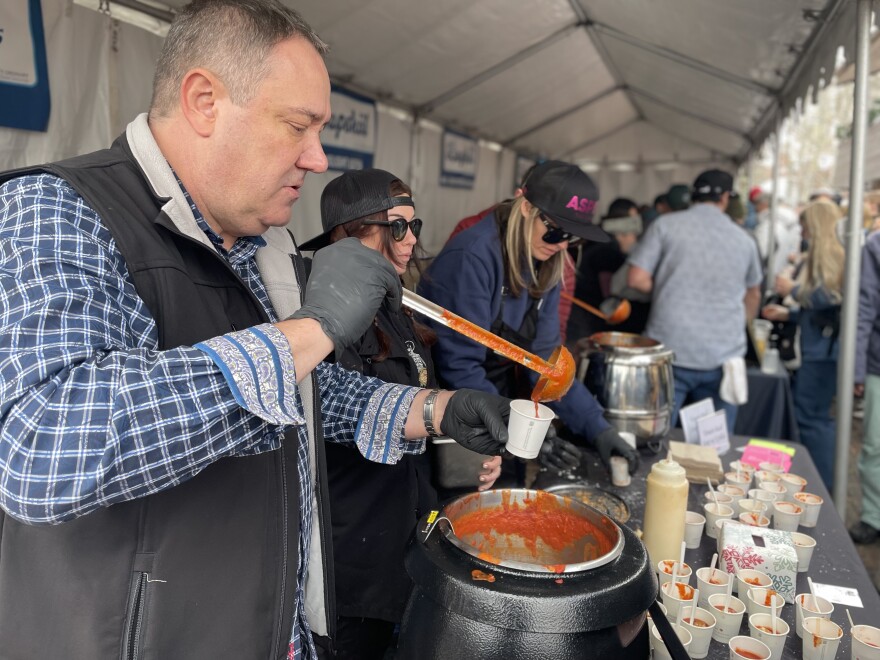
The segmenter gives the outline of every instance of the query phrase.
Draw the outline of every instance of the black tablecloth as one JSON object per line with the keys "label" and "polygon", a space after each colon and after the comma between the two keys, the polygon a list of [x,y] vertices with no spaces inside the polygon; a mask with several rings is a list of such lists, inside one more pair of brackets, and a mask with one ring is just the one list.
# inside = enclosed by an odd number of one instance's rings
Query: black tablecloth
{"label": "black tablecloth", "polygon": [[783,439],[799,443],[799,436],[788,374],[783,370],[774,374],[767,374],[755,367],[748,367],[747,374],[749,396],[747,404],[739,407],[734,431],[736,435],[751,437]]}
{"label": "black tablecloth", "polygon": [[[797,593],[809,592],[808,575],[816,582],[858,589],[864,608],[848,607],[856,624],[878,625],[880,618],[880,598],[828,494],[808,453],[802,446],[794,445],[797,450],[792,460],[791,472],[803,476],[808,482],[807,490],[823,497],[825,501],[820,512],[818,524],[815,528],[798,528],[818,541],[807,573],[797,573]],[[641,529],[645,503],[646,478],[653,463],[663,457],[643,450],[641,465],[628,488],[618,488],[611,486],[608,476],[594,452],[584,452],[584,461],[574,478],[618,495],[627,503],[632,516],[626,524],[635,530]],[[792,627],[782,656],[786,660],[801,658],[801,640],[794,631],[795,605],[787,602],[780,615]],[[709,565],[716,549],[716,540],[708,537],[704,534],[700,548],[686,550],[686,562],[694,569]],[[845,606],[836,604],[831,619],[843,628],[845,633],[836,656],[837,660],[850,658],[851,645]],[[701,512],[706,486],[691,484],[687,509]],[[734,447],[721,459],[725,468],[742,454],[735,449],[748,443],[748,437],[736,436],[731,440]],[[569,478],[541,472],[533,487],[546,487],[554,483],[575,483]],[[728,660],[729,646],[712,640],[708,658],[714,660]],[[740,634],[749,635],[747,617],[744,616]],[[696,583],[695,574],[690,580],[693,587]]]}

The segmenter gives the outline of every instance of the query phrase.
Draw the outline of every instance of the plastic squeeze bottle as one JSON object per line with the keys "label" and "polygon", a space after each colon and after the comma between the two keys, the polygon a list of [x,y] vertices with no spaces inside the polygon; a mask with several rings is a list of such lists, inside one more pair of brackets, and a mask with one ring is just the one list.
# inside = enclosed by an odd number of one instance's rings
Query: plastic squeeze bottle
{"label": "plastic squeeze bottle", "polygon": [[654,464],[647,478],[646,504],[645,508],[643,541],[648,551],[652,567],[656,570],[658,561],[679,558],[684,537],[688,492],[688,485],[685,469],[671,458],[666,458]]}

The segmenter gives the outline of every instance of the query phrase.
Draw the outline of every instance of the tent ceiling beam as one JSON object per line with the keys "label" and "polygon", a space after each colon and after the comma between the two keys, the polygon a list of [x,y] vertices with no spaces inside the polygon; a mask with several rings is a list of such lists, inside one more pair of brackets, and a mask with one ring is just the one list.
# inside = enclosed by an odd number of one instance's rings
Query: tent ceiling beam
{"label": "tent ceiling beam", "polygon": [[174,19],[176,12],[159,8],[147,3],[136,0],[110,0],[111,3],[136,11],[140,12],[157,20],[170,24]]}
{"label": "tent ceiling beam", "polygon": [[650,53],[726,81],[752,91],[771,96],[776,95],[776,90],[751,80],[677,52],[651,43],[630,35],[608,25],[593,22],[592,26],[599,34],[613,38]]}
{"label": "tent ceiling beam", "polygon": [[616,134],[639,121],[644,121],[639,117],[635,117],[612,129],[590,139],[560,154],[554,157],[561,160],[577,152]]}
{"label": "tent ceiling beam", "polygon": [[625,89],[619,86],[613,86],[581,102],[574,106],[543,120],[535,125],[531,126],[503,142],[502,145],[508,147],[523,138],[552,124],[594,104],[617,91]]}
{"label": "tent ceiling beam", "polygon": [[721,130],[729,132],[751,143],[751,139],[749,135],[736,128],[692,111],[684,109],[661,99],[644,90],[630,86],[628,89],[635,95],[680,114],[702,122]]}
{"label": "tent ceiling beam", "polygon": [[719,160],[726,160],[736,165],[738,161],[734,155],[730,154],[726,154],[718,150],[717,146],[711,146],[693,138],[684,136],[679,133],[664,126],[661,126],[653,122],[647,121],[655,128],[666,133],[674,138],[708,151]]}
{"label": "tent ceiling beam", "polygon": [[577,23],[573,23],[551,34],[543,39],[468,79],[417,107],[416,112],[420,115],[427,113],[474,88],[484,82],[505,71],[542,50],[555,44],[566,37],[581,26]]}

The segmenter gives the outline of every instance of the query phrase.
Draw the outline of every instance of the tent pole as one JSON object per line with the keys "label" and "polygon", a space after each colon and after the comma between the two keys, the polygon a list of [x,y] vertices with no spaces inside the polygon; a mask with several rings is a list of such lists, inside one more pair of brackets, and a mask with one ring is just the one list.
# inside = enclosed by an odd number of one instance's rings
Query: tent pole
{"label": "tent pole", "polygon": [[773,159],[772,178],[772,190],[769,209],[769,220],[767,250],[767,263],[765,275],[765,287],[770,291],[775,291],[775,254],[777,249],[775,232],[777,220],[777,210],[779,206],[779,183],[782,135],[782,115],[780,111],[776,119]]}
{"label": "tent pole", "polygon": [[848,463],[851,434],[856,332],[858,309],[864,182],[865,137],[866,133],[870,35],[872,0],[858,0],[856,26],[852,151],[851,155],[849,208],[846,235],[846,256],[839,353],[837,373],[836,438],[836,456],[834,468],[833,498],[839,514],[845,520],[847,497]]}

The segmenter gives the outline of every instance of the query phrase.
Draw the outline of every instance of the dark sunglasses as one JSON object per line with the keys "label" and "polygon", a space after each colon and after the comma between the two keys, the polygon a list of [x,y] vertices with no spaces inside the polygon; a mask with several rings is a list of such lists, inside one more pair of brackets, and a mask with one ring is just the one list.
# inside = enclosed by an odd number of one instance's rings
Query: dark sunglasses
{"label": "dark sunglasses", "polygon": [[580,237],[574,235],[551,223],[542,213],[537,216],[547,229],[541,238],[545,242],[549,244],[557,244],[566,241],[571,245],[577,244],[584,240]]}
{"label": "dark sunglasses", "polygon": [[365,220],[362,224],[369,225],[390,226],[392,238],[398,242],[402,241],[406,236],[407,230],[411,231],[414,237],[418,239],[420,234],[423,222],[418,217],[408,222],[401,218],[389,221],[371,220]]}

